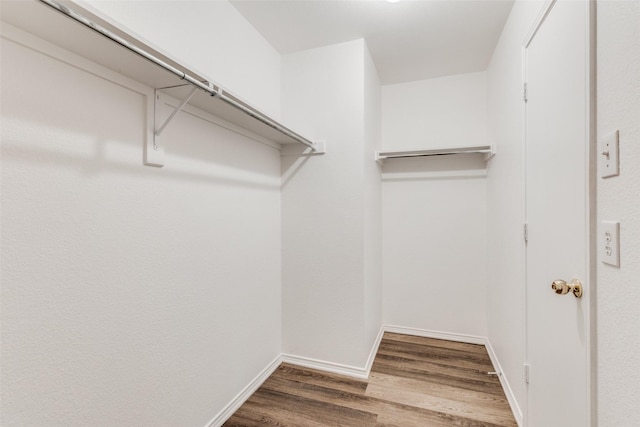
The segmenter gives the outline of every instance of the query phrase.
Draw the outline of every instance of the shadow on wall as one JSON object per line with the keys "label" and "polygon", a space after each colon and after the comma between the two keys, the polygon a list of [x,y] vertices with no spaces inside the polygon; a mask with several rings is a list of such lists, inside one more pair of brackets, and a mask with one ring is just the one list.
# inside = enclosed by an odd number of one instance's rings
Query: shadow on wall
{"label": "shadow on wall", "polygon": [[293,178],[304,166],[312,157],[326,156],[326,154],[313,153],[311,149],[305,146],[298,144],[294,145],[289,145],[283,146],[281,153],[281,171],[282,181],[281,188],[284,189]]}
{"label": "shadow on wall", "polygon": [[3,39],[2,88],[2,143],[3,157],[41,167],[65,167],[85,177],[101,174],[124,174],[141,178],[153,174],[154,179],[186,181],[257,188],[267,190],[278,190],[280,185],[280,162],[278,149],[258,142],[187,112],[180,113],[162,135],[162,143],[165,149],[165,167],[161,169],[143,166],[143,151],[147,124],[146,97],[136,85],[128,86],[99,71],[68,63],[34,49]]}
{"label": "shadow on wall", "polygon": [[200,129],[191,125],[188,138],[173,136],[165,139],[166,143],[165,167],[159,168],[142,165],[143,140],[128,140],[109,135],[100,136],[87,134],[80,134],[75,130],[46,128],[37,139],[29,135],[29,129],[42,126],[41,123],[20,123],[18,119],[3,117],[4,127],[2,142],[2,156],[7,160],[11,159],[36,166],[47,167],[53,165],[74,170],[81,176],[86,177],[104,174],[135,176],[142,178],[151,174],[154,180],[197,182],[210,185],[219,185],[278,191],[280,187],[277,150],[254,142],[227,130],[208,125],[208,129]]}

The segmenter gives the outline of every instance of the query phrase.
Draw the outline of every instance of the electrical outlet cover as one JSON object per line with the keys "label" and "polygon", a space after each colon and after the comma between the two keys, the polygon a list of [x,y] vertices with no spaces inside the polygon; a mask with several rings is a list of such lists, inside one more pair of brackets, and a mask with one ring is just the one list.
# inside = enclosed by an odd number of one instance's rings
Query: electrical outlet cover
{"label": "electrical outlet cover", "polygon": [[599,235],[599,251],[600,261],[606,264],[619,267],[620,265],[620,222],[604,221],[601,223]]}

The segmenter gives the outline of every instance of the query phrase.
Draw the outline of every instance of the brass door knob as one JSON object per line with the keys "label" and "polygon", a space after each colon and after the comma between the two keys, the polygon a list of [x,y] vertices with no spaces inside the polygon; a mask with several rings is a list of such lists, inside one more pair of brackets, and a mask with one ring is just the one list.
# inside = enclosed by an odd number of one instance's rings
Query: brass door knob
{"label": "brass door knob", "polygon": [[572,279],[571,283],[567,283],[566,281],[562,280],[557,280],[552,283],[551,287],[554,292],[561,295],[565,295],[571,291],[576,298],[581,298],[583,291],[581,282],[577,279]]}

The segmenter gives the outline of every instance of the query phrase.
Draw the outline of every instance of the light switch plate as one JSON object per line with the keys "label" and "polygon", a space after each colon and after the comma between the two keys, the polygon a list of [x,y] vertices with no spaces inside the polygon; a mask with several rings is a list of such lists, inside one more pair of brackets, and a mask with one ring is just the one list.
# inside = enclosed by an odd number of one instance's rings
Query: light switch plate
{"label": "light switch plate", "polygon": [[620,265],[620,222],[602,221],[600,226],[599,239],[599,249],[600,261],[606,264],[619,267]]}
{"label": "light switch plate", "polygon": [[599,161],[598,163],[598,167],[601,178],[605,178],[619,175],[619,130],[614,131],[600,138],[598,146],[599,151],[598,156]]}

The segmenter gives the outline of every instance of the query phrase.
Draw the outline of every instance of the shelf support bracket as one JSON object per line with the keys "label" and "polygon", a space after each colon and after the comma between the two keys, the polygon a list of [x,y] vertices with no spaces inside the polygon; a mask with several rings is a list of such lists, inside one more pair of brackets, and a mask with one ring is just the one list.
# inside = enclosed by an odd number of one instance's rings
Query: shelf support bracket
{"label": "shelf support bracket", "polygon": [[[196,92],[198,88],[194,86],[189,93],[185,99],[179,104],[165,121],[162,125],[155,130],[155,136],[157,137],[161,135],[161,134],[167,126],[184,107],[190,100]],[[156,107],[159,101],[159,95],[156,89],[155,92]],[[158,108],[156,108],[156,118],[157,119]]]}
{"label": "shelf support bracket", "polygon": [[158,89],[154,89],[153,94],[153,103],[147,103],[147,120],[149,129],[146,138],[144,158],[144,165],[151,166],[160,167],[164,166],[164,148],[160,143],[160,136],[165,129],[190,100],[199,88],[194,86],[189,93],[171,113],[167,119],[159,126],[158,125],[164,102],[162,98],[162,94]]}
{"label": "shelf support bracket", "polygon": [[484,156],[484,160],[487,161],[493,157],[496,153],[495,145],[491,145],[489,152],[485,153]]}

